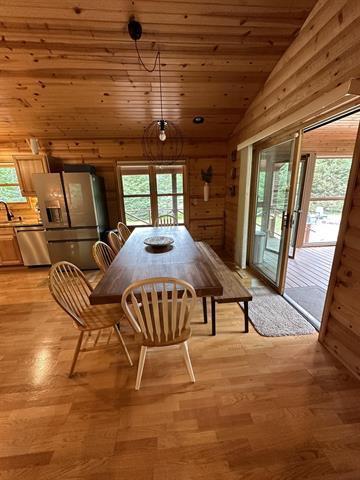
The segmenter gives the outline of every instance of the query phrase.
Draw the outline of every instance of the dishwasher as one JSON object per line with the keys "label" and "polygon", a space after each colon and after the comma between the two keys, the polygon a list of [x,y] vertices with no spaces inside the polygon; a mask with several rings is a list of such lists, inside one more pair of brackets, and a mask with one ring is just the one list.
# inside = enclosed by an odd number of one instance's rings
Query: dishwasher
{"label": "dishwasher", "polygon": [[20,250],[23,260],[25,266],[31,266],[50,265],[51,261],[49,256],[48,247],[45,235],[45,227],[37,225],[35,226],[27,226],[15,227],[16,234]]}

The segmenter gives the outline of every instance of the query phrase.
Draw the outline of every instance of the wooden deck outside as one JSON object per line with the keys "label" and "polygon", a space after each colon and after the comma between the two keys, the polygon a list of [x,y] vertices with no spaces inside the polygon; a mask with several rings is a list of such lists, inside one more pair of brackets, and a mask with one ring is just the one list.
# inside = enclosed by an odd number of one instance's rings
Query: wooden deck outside
{"label": "wooden deck outside", "polygon": [[288,266],[286,284],[286,289],[311,286],[318,286],[326,291],[327,289],[335,247],[310,247],[308,248],[301,248],[296,250],[295,259],[289,259]]}
{"label": "wooden deck outside", "polygon": [[285,295],[295,302],[306,312],[311,315],[312,322],[318,329],[320,326],[331,269],[335,247],[312,247],[298,249],[294,259],[289,259],[286,282]]}

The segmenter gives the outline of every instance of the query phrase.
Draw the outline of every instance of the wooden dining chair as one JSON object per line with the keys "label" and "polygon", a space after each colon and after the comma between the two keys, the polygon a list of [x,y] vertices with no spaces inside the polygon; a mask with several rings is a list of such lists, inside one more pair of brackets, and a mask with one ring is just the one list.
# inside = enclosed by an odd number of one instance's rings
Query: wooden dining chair
{"label": "wooden dining chair", "polygon": [[123,245],[123,241],[118,234],[113,231],[110,231],[108,234],[108,241],[115,255],[120,251]]}
{"label": "wooden dining chair", "polygon": [[173,215],[167,214],[166,215],[162,215],[157,218],[155,222],[155,226],[157,227],[176,226],[178,225],[178,221],[177,220]]}
{"label": "wooden dining chair", "polygon": [[103,274],[108,269],[115,257],[115,253],[106,243],[101,241],[97,241],[93,246],[92,250],[94,259],[97,265]]}
{"label": "wooden dining chair", "polygon": [[118,233],[120,237],[123,241],[124,244],[131,234],[131,233],[128,227],[122,222],[118,222],[117,227]]}
{"label": "wooden dining chair", "polygon": [[[125,317],[120,305],[90,305],[89,296],[93,289],[80,269],[74,265],[66,261],[62,261],[52,266],[50,270],[49,279],[49,285],[50,291],[55,300],[66,313],[72,318],[74,326],[79,330],[79,337],[75,350],[70,370],[69,377],[73,375],[74,370],[79,353],[113,347],[120,344],[131,367],[133,364],[125,343],[120,331],[119,325],[120,319]],[[115,332],[116,338],[116,342],[111,342],[111,337],[113,332]],[[94,336],[90,336],[93,331],[99,332]]]}
{"label": "wooden dining chair", "polygon": [[147,352],[148,349],[164,349],[170,347],[179,346],[182,350],[187,368],[191,381],[195,383],[195,377],[193,371],[189,354],[187,341],[191,335],[190,322],[196,300],[196,294],[194,289],[188,282],[174,278],[161,277],[152,278],[135,282],[127,287],[122,296],[122,307],[135,331],[142,334],[142,340],[135,389],[139,390]]}

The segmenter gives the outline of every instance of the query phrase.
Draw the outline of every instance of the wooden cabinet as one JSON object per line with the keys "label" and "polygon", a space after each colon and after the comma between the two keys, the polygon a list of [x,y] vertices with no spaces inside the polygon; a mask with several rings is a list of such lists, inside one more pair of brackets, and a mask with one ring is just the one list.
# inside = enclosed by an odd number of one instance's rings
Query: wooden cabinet
{"label": "wooden cabinet", "polygon": [[44,173],[48,172],[48,164],[46,155],[17,155],[13,157],[14,161],[21,191],[23,196],[36,196],[32,180],[32,174],[37,173]]}
{"label": "wooden cabinet", "polygon": [[2,227],[0,230],[0,266],[4,266],[19,265],[23,264],[23,262],[19,248],[16,236],[13,228]]}

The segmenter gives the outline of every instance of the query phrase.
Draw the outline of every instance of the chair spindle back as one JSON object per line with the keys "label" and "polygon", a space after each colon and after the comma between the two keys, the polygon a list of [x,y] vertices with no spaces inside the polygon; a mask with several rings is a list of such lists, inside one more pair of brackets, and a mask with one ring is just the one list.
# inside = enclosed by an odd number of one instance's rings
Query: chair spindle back
{"label": "chair spindle back", "polygon": [[108,234],[108,241],[111,247],[115,254],[117,254],[121,249],[123,245],[123,241],[119,235],[113,231],[110,231]]}
{"label": "chair spindle back", "polygon": [[131,234],[131,233],[128,227],[122,222],[118,222],[117,227],[118,232],[120,237],[123,241],[124,244]]}
{"label": "chair spindle back", "polygon": [[141,331],[148,345],[152,344],[160,346],[170,342],[175,344],[177,339],[180,339],[181,335],[190,329],[190,320],[196,301],[196,294],[194,288],[188,283],[179,279],[163,277],[157,277],[135,282],[128,287],[124,292],[122,298],[122,307],[129,320],[137,332]]}
{"label": "chair spindle back", "polygon": [[84,327],[86,326],[83,320],[80,319],[81,312],[90,305],[89,296],[93,289],[79,268],[67,261],[63,261],[57,263],[51,267],[49,275],[49,285],[50,291],[55,300],[73,319],[79,326]]}
{"label": "chair spindle back", "polygon": [[93,256],[96,263],[100,270],[104,273],[108,269],[115,257],[115,254],[111,248],[105,243],[101,241],[97,241],[93,246]]}
{"label": "chair spindle back", "polygon": [[155,222],[155,226],[157,227],[164,226],[162,227],[171,226],[176,226],[178,225],[178,221],[177,220],[173,215],[167,214],[166,215],[162,215],[157,218]]}

